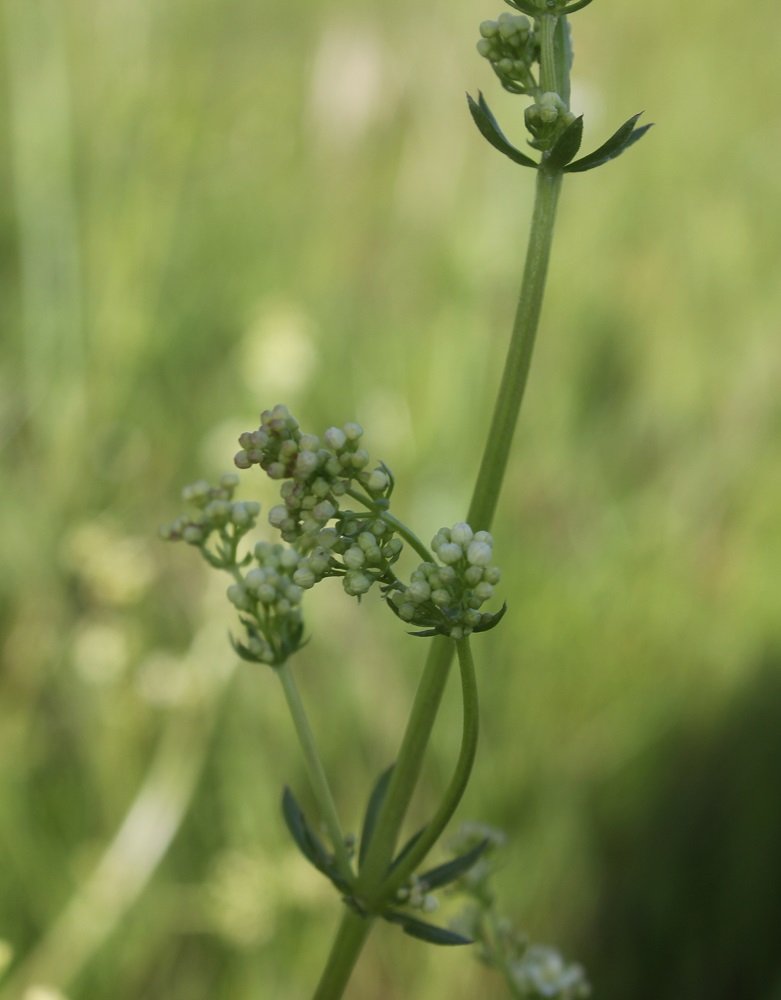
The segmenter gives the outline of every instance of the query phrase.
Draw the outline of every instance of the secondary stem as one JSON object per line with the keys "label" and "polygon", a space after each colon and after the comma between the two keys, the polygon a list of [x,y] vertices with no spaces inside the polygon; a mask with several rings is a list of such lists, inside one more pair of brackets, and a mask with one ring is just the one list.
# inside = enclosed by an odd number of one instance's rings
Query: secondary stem
{"label": "secondary stem", "polygon": [[469,638],[457,641],[456,646],[460,668],[462,688],[463,716],[462,741],[457,764],[449,786],[435,814],[427,824],[423,833],[404,859],[382,883],[381,894],[383,900],[390,900],[396,891],[412,874],[438,839],[455,811],[465,791],[472,771],[477,749],[479,725],[479,706],[474,664]]}
{"label": "secondary stem", "polygon": [[340,873],[349,883],[354,877],[350,860],[346,849],[344,837],[333,798],[312,731],[310,726],[292,673],[287,664],[283,663],[275,671],[279,677],[305,758],[308,774],[316,800],[329,833]]}

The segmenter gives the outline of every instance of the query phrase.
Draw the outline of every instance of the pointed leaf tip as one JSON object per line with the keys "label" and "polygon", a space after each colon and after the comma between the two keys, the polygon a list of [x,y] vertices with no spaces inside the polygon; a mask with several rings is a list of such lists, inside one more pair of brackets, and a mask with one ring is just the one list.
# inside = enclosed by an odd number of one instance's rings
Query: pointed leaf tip
{"label": "pointed leaf tip", "polygon": [[650,129],[651,124],[637,128],[635,126],[642,112],[633,116],[620,126],[608,140],[591,153],[569,164],[563,168],[566,173],[587,171],[602,165],[616,158],[637,141]]}
{"label": "pointed leaf tip", "polygon": [[476,101],[467,93],[468,106],[472,117],[478,129],[486,140],[496,149],[517,164],[536,169],[538,164],[511,144],[502,131],[483,96],[482,92],[478,91],[478,101]]}

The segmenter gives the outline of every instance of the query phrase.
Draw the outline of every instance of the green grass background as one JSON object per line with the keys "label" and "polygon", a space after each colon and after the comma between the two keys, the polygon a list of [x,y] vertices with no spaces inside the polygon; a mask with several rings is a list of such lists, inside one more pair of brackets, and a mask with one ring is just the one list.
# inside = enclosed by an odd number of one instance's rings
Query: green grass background
{"label": "green grass background", "polygon": [[[0,962],[10,963],[2,1000],[18,1000],[35,983],[77,1000],[294,1000],[307,996],[325,957],[342,906],[287,842],[277,807],[284,782],[311,806],[302,764],[273,675],[232,662],[222,581],[210,580],[192,553],[156,541],[156,525],[177,513],[180,485],[229,468],[238,432],[256,425],[258,409],[285,400],[309,429],[360,419],[372,452],[395,470],[399,513],[425,537],[463,517],[503,360],[529,221],[533,178],[488,148],[469,121],[463,91],[482,88],[510,135],[522,142],[522,113],[474,52],[477,22],[498,13],[491,5],[337,0],[300,6],[257,0],[3,0],[0,22],[0,428],[2,489],[0,615]],[[538,940],[553,941],[585,962],[601,999],[779,1000],[781,979],[777,929],[781,924],[781,585],[781,189],[777,3],[598,1],[575,18],[574,109],[584,112],[590,148],[638,109],[657,127],[622,160],[565,182],[537,357],[495,530],[510,611],[501,628],[477,640],[483,735],[474,779],[458,814],[503,827],[511,836],[497,884],[502,909]],[[393,758],[425,652],[371,596],[359,610],[333,583],[306,602],[311,642],[294,663],[348,828],[356,829],[370,782]],[[383,925],[374,932],[348,992],[352,999],[503,997],[502,985],[467,953],[428,948]],[[422,819],[449,775],[458,742],[459,702],[449,690],[411,822]],[[259,474],[246,474],[246,495],[274,502]]]}

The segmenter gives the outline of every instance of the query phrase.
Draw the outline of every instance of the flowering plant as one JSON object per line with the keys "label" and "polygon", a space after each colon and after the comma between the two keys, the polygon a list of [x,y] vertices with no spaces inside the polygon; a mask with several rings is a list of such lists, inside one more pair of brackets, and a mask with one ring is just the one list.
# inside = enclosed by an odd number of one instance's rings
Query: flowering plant
{"label": "flowering plant", "polygon": [[[477,689],[470,637],[497,626],[507,607],[490,606],[502,576],[493,559],[491,526],[526,385],[545,284],[559,193],[564,175],[593,169],[620,155],[647,131],[633,116],[593,152],[577,159],[583,135],[583,118],[570,111],[571,42],[568,18],[592,0],[507,0],[515,11],[481,23],[478,49],[507,91],[533,99],[524,116],[534,157],[516,148],[504,135],[482,94],[467,100],[473,120],[488,142],[518,165],[536,170],[536,196],[522,287],[503,375],[467,518],[437,532],[428,548],[391,510],[395,479],[385,463],[372,461],[363,443],[363,429],[353,421],[317,434],[305,432],[283,404],[261,412],[259,427],[241,434],[234,462],[240,471],[257,467],[280,484],[280,502],[269,510],[268,519],[281,541],[244,544],[260,513],[259,504],[234,500],[237,474],[224,475],[217,485],[199,482],[184,490],[189,510],[162,531],[165,537],[195,546],[210,565],[231,575],[227,596],[239,614],[240,634],[231,641],[241,659],[270,667],[282,684],[329,842],[324,844],[288,788],[282,798],[283,817],[302,855],[332,883],[346,904],[341,925],[314,996],[318,1000],[341,997],[370,929],[378,918],[400,926],[409,935],[440,946],[479,942],[482,960],[502,971],[513,997],[575,999],[589,993],[583,972],[546,946],[530,945],[495,916],[488,858],[498,839],[494,831],[472,827],[461,836],[452,859],[420,872],[419,868],[446,828],[467,786],[476,752],[478,729]],[[323,764],[289,662],[305,641],[303,595],[327,577],[339,577],[345,593],[359,601],[375,587],[390,610],[417,636],[430,640],[426,663],[395,764],[380,775],[369,795],[358,840],[344,833]],[[459,662],[463,707],[461,749],[449,784],[427,824],[399,847],[401,829],[417,780],[454,654]],[[458,926],[444,927],[421,918],[436,908],[435,892],[448,886],[469,896],[470,905]],[[421,560],[406,582],[396,571],[405,546]]]}

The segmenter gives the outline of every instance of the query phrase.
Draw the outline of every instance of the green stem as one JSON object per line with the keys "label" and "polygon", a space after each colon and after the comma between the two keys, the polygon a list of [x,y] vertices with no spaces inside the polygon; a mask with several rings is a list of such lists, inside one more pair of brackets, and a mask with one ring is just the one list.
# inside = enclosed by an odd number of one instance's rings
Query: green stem
{"label": "green stem", "polygon": [[540,34],[540,87],[543,92],[553,92],[560,93],[560,82],[558,78],[554,39],[559,15],[554,13],[544,13],[539,16]]}
{"label": "green stem", "polygon": [[338,1000],[342,995],[373,923],[373,918],[364,918],[348,908],[344,913],[324,970],[312,1000]]}
{"label": "green stem", "polygon": [[[505,472],[513,435],[527,382],[546,280],[562,174],[541,170],[537,174],[536,196],[521,291],[504,371],[469,511],[468,521],[474,528],[488,529],[493,519]],[[390,783],[356,887],[356,895],[371,898],[380,885],[394,854],[400,830],[415,788],[446,683],[453,652],[453,641],[438,637],[432,641]],[[345,916],[328,964],[348,969],[346,977],[338,980],[339,986],[330,993],[322,992],[322,981],[315,1000],[339,1000],[363,942],[355,928],[348,937]],[[553,38],[557,19],[542,14],[543,33],[547,40],[542,50],[540,83],[543,90],[555,90],[556,76]],[[338,955],[340,947],[351,949],[343,960]]]}
{"label": "green stem", "polygon": [[281,681],[287,702],[304,755],[311,786],[330,836],[340,874],[349,882],[353,881],[354,875],[334,801],[316,744],[314,736],[304,709],[296,683],[287,663],[283,663],[275,671]]}
{"label": "green stem", "polygon": [[540,170],[537,174],[536,196],[521,291],[502,379],[467,519],[474,529],[489,529],[493,519],[510,452],[513,435],[526,387],[541,309],[550,255],[559,192],[563,174]]}
{"label": "green stem", "polygon": [[433,562],[433,557],[427,548],[411,529],[393,515],[388,510],[377,507],[374,501],[353,489],[346,489],[346,494],[376,514],[376,516],[394,529],[421,557],[425,562]]}
{"label": "green stem", "polygon": [[472,771],[477,749],[479,722],[479,706],[474,664],[469,639],[458,640],[456,645],[461,675],[463,711],[462,742],[456,767],[449,786],[436,812],[413,847],[389,877],[384,880],[380,888],[378,902],[390,901],[399,887],[409,878],[437,841],[454,813],[465,791]]}

